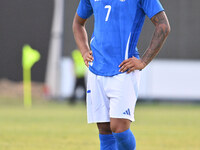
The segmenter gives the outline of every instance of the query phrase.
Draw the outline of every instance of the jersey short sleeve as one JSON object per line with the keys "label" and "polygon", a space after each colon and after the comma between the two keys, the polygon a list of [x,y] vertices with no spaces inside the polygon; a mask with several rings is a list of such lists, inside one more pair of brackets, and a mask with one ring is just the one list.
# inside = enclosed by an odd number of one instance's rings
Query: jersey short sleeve
{"label": "jersey short sleeve", "polygon": [[140,5],[145,13],[150,19],[155,15],[160,12],[164,10],[164,9],[161,4],[159,0],[140,0]]}
{"label": "jersey short sleeve", "polygon": [[86,19],[90,17],[93,13],[93,10],[91,5],[90,0],[80,0],[80,1],[77,11],[78,16],[84,19]]}

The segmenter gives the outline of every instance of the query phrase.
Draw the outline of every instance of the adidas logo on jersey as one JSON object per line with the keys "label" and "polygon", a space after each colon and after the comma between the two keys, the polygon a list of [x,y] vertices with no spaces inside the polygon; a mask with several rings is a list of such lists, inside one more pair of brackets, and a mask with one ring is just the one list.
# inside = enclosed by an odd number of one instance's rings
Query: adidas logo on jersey
{"label": "adidas logo on jersey", "polygon": [[130,109],[129,108],[124,112],[122,113],[125,115],[130,115],[128,116],[132,115],[130,113]]}
{"label": "adidas logo on jersey", "polygon": [[96,2],[97,2],[102,0],[93,0]]}
{"label": "adidas logo on jersey", "polygon": [[120,0],[121,2],[125,2],[127,0]]}

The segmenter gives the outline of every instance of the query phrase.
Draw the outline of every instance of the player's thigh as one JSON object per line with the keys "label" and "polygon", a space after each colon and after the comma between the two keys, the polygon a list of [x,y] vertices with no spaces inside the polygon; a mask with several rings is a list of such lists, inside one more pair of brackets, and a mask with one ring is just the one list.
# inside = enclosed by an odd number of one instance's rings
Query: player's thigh
{"label": "player's thigh", "polygon": [[102,85],[102,77],[96,75],[89,71],[88,76],[87,93],[87,113],[88,123],[98,123],[102,122],[102,123],[106,122],[110,122],[109,111],[109,104],[110,102],[104,91],[104,89]]}
{"label": "player's thigh", "polygon": [[109,91],[107,94],[109,95],[110,99],[110,118],[122,119],[126,119],[132,121],[134,121],[134,115],[135,107],[137,99],[139,84],[140,76],[140,72],[138,71],[136,71],[129,74],[125,73],[114,77],[113,80],[110,81],[111,83],[109,87]]}

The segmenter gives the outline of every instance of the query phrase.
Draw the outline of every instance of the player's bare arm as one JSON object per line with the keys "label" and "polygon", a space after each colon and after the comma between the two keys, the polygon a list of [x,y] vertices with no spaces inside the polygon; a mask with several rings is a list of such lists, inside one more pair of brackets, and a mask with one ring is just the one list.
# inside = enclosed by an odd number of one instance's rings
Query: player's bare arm
{"label": "player's bare arm", "polygon": [[124,72],[128,69],[127,73],[129,73],[135,70],[140,70],[146,67],[159,52],[163,45],[170,31],[170,26],[166,15],[164,11],[162,11],[151,18],[152,23],[155,25],[155,29],[151,42],[149,46],[143,55],[141,59],[138,59],[134,57],[128,59],[123,61],[120,65],[120,72]]}
{"label": "player's bare arm", "polygon": [[151,42],[149,47],[146,51],[142,57],[142,60],[145,64],[146,65],[150,63],[153,58],[157,55],[159,51],[162,47],[170,31],[170,26],[166,15],[164,11],[163,11],[154,16],[151,20],[153,24],[154,24],[156,28]]}
{"label": "player's bare arm", "polygon": [[88,43],[88,37],[85,27],[86,19],[83,19],[76,14],[75,15],[73,23],[73,30],[74,36],[76,43],[78,46],[79,50],[80,50],[83,57],[85,63],[88,68],[89,66],[89,64],[88,63],[93,61],[92,51],[90,49]]}

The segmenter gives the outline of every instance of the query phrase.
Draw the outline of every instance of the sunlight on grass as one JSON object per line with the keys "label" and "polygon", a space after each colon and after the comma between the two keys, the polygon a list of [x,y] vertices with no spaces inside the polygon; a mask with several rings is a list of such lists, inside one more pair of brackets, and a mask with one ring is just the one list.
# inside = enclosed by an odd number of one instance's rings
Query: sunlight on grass
{"label": "sunlight on grass", "polygon": [[[5,100],[0,100],[0,150],[53,150],[57,149],[62,150],[99,150],[99,145],[98,132],[95,124],[89,125],[87,124],[86,113],[86,109],[84,105],[80,104],[73,106],[68,105],[66,102],[52,102],[44,101],[41,103],[35,102],[32,109],[28,110],[24,109],[20,100]],[[200,148],[200,105],[188,104],[151,104],[139,103],[136,108],[136,121],[131,127],[137,139],[137,150],[199,150]],[[8,101],[10,101],[11,105]]]}

